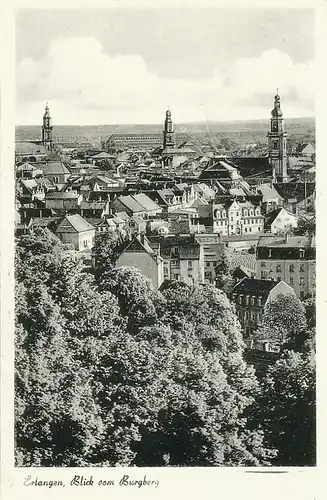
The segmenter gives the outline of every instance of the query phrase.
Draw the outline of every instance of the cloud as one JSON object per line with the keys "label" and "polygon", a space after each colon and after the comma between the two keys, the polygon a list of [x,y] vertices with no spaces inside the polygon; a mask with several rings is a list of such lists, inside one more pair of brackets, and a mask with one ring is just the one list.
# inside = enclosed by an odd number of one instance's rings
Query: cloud
{"label": "cloud", "polygon": [[170,105],[175,121],[247,119],[268,117],[276,87],[280,88],[285,116],[307,116],[313,114],[314,65],[312,61],[295,65],[288,54],[275,49],[264,51],[259,57],[239,59],[230,66],[217,66],[209,77],[193,80],[173,77],[162,78],[149,70],[143,58],[136,54],[113,56],[104,52],[101,44],[96,38],[68,38],[52,40],[45,58],[38,60],[26,58],[18,62],[16,74],[17,86],[17,124],[39,123],[45,101],[49,101],[56,124],[158,123],[162,120],[165,109]]}

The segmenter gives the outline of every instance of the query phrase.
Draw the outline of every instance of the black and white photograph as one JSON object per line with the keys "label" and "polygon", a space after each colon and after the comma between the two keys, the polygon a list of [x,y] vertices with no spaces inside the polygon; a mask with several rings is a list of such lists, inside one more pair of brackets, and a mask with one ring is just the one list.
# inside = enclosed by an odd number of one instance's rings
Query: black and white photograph
{"label": "black and white photograph", "polygon": [[[307,468],[316,466],[316,224],[315,17],[314,8],[200,8],[120,8],[118,1],[115,8],[55,9],[18,9],[15,15],[15,139],[13,164],[14,182],[15,309],[14,314],[14,467],[35,468],[29,480],[38,482],[37,468],[130,468],[133,474],[121,477],[132,484],[139,468]],[[155,483],[154,473],[140,479]]]}

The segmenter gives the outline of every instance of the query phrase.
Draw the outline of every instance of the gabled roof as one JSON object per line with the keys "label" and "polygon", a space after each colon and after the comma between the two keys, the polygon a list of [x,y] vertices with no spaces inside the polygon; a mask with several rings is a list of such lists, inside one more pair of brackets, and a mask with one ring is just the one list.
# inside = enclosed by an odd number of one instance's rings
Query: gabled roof
{"label": "gabled roof", "polygon": [[128,196],[121,196],[117,198],[119,202],[120,202],[130,210],[133,212],[143,212],[145,211],[144,207],[137,202],[131,195],[126,195]]}
{"label": "gabled roof", "polygon": [[268,184],[265,183],[258,186],[258,193],[263,195],[263,202],[269,201],[276,198],[282,201],[284,199],[283,198],[276,189]]}
{"label": "gabled roof", "polygon": [[95,159],[115,159],[116,157],[115,155],[111,155],[106,152],[102,152],[92,156],[92,160]]}
{"label": "gabled roof", "polygon": [[56,233],[71,233],[78,232],[76,233],[87,231],[94,230],[94,227],[82,217],[78,213],[73,215],[66,215],[62,220],[56,229]]}
{"label": "gabled roof", "polygon": [[24,163],[19,165],[16,170],[18,171],[16,172],[20,172],[22,171],[27,172],[31,172],[37,170],[37,168],[33,165],[27,162]]}
{"label": "gabled roof", "polygon": [[138,203],[148,211],[159,210],[161,210],[161,207],[147,196],[147,195],[143,193],[138,193],[140,194],[133,195],[134,200],[138,201],[136,202]]}
{"label": "gabled roof", "polygon": [[278,284],[276,281],[270,280],[266,280],[251,278],[244,278],[233,287],[232,293],[244,294],[257,295],[268,295],[273,288]]}
{"label": "gabled roof", "polygon": [[86,209],[99,210],[103,210],[106,206],[108,202],[109,201],[82,201],[80,205],[80,208],[83,209],[88,210]]}
{"label": "gabled roof", "polygon": [[40,164],[40,168],[44,171],[44,175],[55,175],[70,174],[70,172],[68,169],[62,162],[58,161],[51,161],[44,163]]}
{"label": "gabled roof", "polygon": [[288,215],[292,216],[292,217],[296,218],[296,215],[287,210],[282,207],[279,208],[274,210],[270,212],[266,215],[265,224],[268,226],[270,226],[280,214],[280,213],[284,211]]}

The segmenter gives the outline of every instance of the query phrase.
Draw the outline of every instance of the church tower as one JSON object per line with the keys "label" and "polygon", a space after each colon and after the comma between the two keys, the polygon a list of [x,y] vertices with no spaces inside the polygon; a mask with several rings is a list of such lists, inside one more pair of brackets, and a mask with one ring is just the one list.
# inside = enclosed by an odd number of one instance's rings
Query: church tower
{"label": "church tower", "polygon": [[163,148],[174,148],[175,146],[175,134],[170,110],[168,109],[166,112],[166,116],[164,124],[163,139]]}
{"label": "church tower", "polygon": [[49,110],[48,103],[46,103],[45,112],[43,116],[42,135],[42,143],[44,147],[50,150],[52,149],[53,145],[53,130],[52,121]]}
{"label": "church tower", "polygon": [[284,130],[284,124],[283,115],[280,104],[280,97],[277,90],[274,100],[274,107],[271,112],[270,129],[268,133],[268,150],[269,162],[272,168],[273,174],[273,181],[278,183],[287,181],[287,134]]}

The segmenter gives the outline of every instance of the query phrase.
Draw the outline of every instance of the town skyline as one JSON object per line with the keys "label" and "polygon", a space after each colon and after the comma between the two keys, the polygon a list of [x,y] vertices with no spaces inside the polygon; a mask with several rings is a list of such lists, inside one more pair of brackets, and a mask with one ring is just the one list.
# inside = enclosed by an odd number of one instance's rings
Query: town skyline
{"label": "town skyline", "polygon": [[[75,13],[68,11],[38,11],[37,16],[22,10],[17,17],[16,54],[17,92],[16,123],[20,125],[38,125],[44,105],[48,100],[56,125],[161,124],[162,113],[169,106],[177,123],[242,121],[268,119],[270,114],[272,98],[278,86],[282,99],[284,115],[290,118],[314,117],[313,78],[314,67],[313,18],[311,10],[292,10],[292,17],[287,9],[223,10],[173,10],[165,9],[124,11],[116,9],[108,11],[92,10]],[[34,29],[36,18],[40,29]],[[137,26],[137,38],[132,34]]]}

